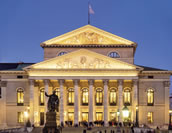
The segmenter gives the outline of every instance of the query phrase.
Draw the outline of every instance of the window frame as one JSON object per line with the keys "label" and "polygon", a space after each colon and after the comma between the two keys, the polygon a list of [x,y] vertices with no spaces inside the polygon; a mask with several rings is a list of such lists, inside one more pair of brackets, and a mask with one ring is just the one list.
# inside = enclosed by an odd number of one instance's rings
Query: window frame
{"label": "window frame", "polygon": [[108,53],[108,57],[115,58],[120,58],[120,57],[119,53],[115,51],[112,51]]}
{"label": "window frame", "polygon": [[[116,106],[117,104],[117,89],[115,88],[111,88],[109,92],[109,105],[112,106]],[[114,92],[116,96],[115,100],[115,104],[114,102],[111,102],[111,93]]]}
{"label": "window frame", "polygon": [[[75,100],[74,97],[76,97],[74,96],[74,88],[68,88],[68,97],[67,97],[67,102],[69,106],[74,106],[74,100]],[[70,96],[69,95],[71,95],[71,102],[69,102],[69,98]],[[70,91],[71,90],[71,91]],[[70,94],[71,93],[71,94]],[[73,99],[73,100],[72,100]],[[73,102],[72,102],[73,101]]]}
{"label": "window frame", "polygon": [[[155,92],[154,89],[150,88],[147,90],[147,106],[154,106],[154,93]],[[153,101],[149,103],[149,99],[150,101]],[[150,93],[150,96],[149,96],[149,93]],[[152,97],[152,98],[151,98]],[[152,99],[152,100],[151,100]]]}
{"label": "window frame", "polygon": [[[87,106],[88,106],[89,100],[89,92],[88,88],[83,88],[82,91],[81,97],[81,101],[82,105]],[[84,100],[88,102],[84,102],[83,100],[84,94],[85,93],[88,93],[87,94],[87,96],[86,98],[86,94],[85,94],[85,96],[86,100]],[[85,90],[86,90],[87,91],[85,91]]]}
{"label": "window frame", "polygon": [[[96,106],[102,106],[103,104],[103,89],[101,87],[97,87],[99,88],[96,88],[95,101]],[[99,97],[98,99],[100,99],[98,101],[101,101],[99,102],[97,102],[97,95],[98,93]],[[100,97],[100,95],[101,95],[101,96]],[[101,99],[101,97],[102,97],[102,98]]]}
{"label": "window frame", "polygon": [[18,88],[17,89],[17,106],[24,106],[24,89],[20,87]]}
{"label": "window frame", "polygon": [[[125,89],[124,87],[123,96],[123,102],[124,106],[131,106],[132,97],[131,94],[131,88],[127,87]],[[129,98],[129,102],[128,102],[127,103],[125,99],[127,99],[127,101],[128,101]],[[127,97],[127,98],[125,97],[126,95]],[[126,93],[128,94],[125,94]]]}
{"label": "window frame", "polygon": [[[147,115],[147,121],[150,125],[151,124],[154,122],[153,112],[152,112],[148,112]],[[150,118],[149,117],[149,113],[150,113]],[[150,120],[149,122],[149,118]]]}
{"label": "window frame", "polygon": [[[17,123],[23,124],[25,120],[24,117],[24,112],[17,112]],[[22,116],[22,121],[20,117]]]}
{"label": "window frame", "polygon": [[[44,106],[45,105],[45,88],[42,88],[40,89],[40,95],[39,95],[39,104],[40,106]],[[42,95],[43,95],[43,102],[41,102],[42,101],[42,98],[41,97],[42,97]],[[43,93],[43,94],[42,93]]]}

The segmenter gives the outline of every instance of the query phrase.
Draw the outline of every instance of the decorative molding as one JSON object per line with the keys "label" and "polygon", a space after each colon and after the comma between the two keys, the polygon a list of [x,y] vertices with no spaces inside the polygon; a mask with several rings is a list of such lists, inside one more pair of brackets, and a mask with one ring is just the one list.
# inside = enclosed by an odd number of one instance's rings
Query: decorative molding
{"label": "decorative molding", "polygon": [[169,89],[170,85],[170,81],[164,81],[164,87],[168,87]]}
{"label": "decorative molding", "polygon": [[1,83],[0,81],[1,85],[0,83],[1,87],[7,87],[7,81],[1,81]]}
{"label": "decorative molding", "polygon": [[90,85],[94,85],[94,79],[88,79],[89,86]]}

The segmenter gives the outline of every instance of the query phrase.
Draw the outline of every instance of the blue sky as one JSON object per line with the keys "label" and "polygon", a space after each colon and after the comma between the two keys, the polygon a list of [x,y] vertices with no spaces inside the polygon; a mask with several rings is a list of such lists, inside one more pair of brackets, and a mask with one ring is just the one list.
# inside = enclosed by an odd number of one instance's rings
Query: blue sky
{"label": "blue sky", "polygon": [[[21,61],[26,62],[39,62],[43,60],[43,50],[40,46],[40,43],[44,41],[78,28],[87,24],[88,6],[88,0],[0,0],[0,62],[17,62]],[[138,45],[135,56],[135,64],[142,65],[164,69],[172,70],[172,7],[171,9],[172,0],[91,0],[91,4],[95,14],[91,16],[91,25],[92,25],[112,33],[127,39],[138,43]]]}

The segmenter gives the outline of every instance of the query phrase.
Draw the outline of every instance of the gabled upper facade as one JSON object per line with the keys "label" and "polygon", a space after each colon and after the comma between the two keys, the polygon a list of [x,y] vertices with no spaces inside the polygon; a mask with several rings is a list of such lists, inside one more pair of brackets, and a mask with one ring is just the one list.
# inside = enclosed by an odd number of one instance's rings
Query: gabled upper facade
{"label": "gabled upper facade", "polygon": [[90,25],[87,25],[82,27],[62,35],[51,39],[41,43],[41,45],[44,49],[44,58],[45,60],[56,57],[57,56],[62,54],[60,53],[69,53],[78,49],[83,48],[108,56],[113,55],[112,51],[113,53],[114,51],[116,55],[117,53],[117,58],[122,61],[127,62],[133,64],[134,60],[134,55],[137,44],[133,42],[118,36],[117,36],[105,31]]}

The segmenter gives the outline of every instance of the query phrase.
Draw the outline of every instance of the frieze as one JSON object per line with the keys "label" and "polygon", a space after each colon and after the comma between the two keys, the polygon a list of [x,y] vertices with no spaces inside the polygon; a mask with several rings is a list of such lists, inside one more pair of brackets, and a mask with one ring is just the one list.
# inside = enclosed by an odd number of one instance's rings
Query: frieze
{"label": "frieze", "polygon": [[62,69],[69,68],[82,68],[84,69],[95,68],[93,69],[98,68],[111,68],[110,62],[108,61],[106,61],[102,59],[96,58],[91,59],[93,60],[88,60],[87,57],[83,56],[81,56],[78,61],[71,59],[73,58],[66,58],[63,60],[57,62],[56,64],[56,68],[61,68],[59,69],[64,68]]}

